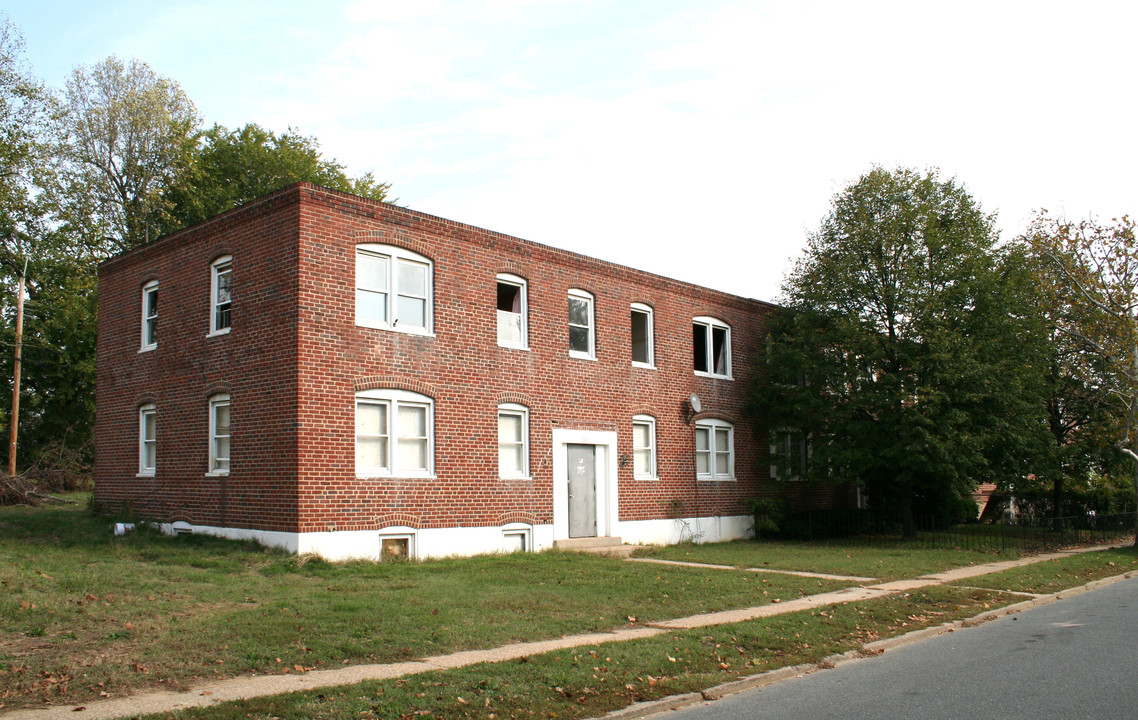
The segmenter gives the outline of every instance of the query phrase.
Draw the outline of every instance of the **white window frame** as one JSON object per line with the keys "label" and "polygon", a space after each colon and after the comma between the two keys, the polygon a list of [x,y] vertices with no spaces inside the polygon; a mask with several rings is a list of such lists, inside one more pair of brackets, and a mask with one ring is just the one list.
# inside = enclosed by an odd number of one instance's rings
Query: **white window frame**
{"label": "white window frame", "polygon": [[[209,398],[209,427],[208,476],[224,476],[229,474],[231,465],[232,443],[232,414],[231,399],[229,394],[223,393],[214,395]],[[230,414],[229,434],[221,435],[217,423],[217,414],[220,407],[229,408]],[[229,448],[224,458],[220,456],[218,441],[223,437],[229,441]],[[223,461],[225,466],[221,467]]]}
{"label": "white window frame", "polygon": [[633,358],[631,362],[633,366],[647,368],[654,368],[654,311],[652,307],[642,303],[633,303],[630,307],[630,342],[632,338],[631,314],[641,314],[646,316],[646,343],[647,357],[646,361],[638,361]]}
{"label": "white window frame", "polygon": [[[358,465],[358,459],[354,460],[357,478],[392,477],[410,478],[415,477],[434,478],[435,433],[434,428],[434,400],[428,396],[409,391],[389,389],[375,389],[355,393],[354,415],[357,411],[360,404],[371,404],[383,407],[386,414],[387,435],[382,437],[386,438],[387,467],[368,467]],[[398,419],[400,406],[408,407],[412,406],[425,408],[426,439],[426,467],[417,469],[399,469],[399,441],[405,437],[398,434]],[[358,440],[357,430],[353,430],[353,448]],[[424,439],[419,437],[408,438],[418,440]]]}
{"label": "white window frame", "polygon": [[140,352],[154,350],[157,346],[157,328],[158,310],[157,306],[159,282],[155,280],[147,283],[142,287]]}
{"label": "white window frame", "polygon": [[[636,415],[632,417],[633,431],[633,473],[635,479],[646,480],[653,480],[658,479],[656,439],[656,419],[649,415]],[[637,447],[635,429],[638,425],[648,427],[648,447]],[[648,472],[637,471],[636,458],[636,452],[647,450],[649,458]]]}
{"label": "white window frame", "polygon": [[[157,454],[156,450],[157,430],[157,409],[155,403],[145,403],[139,407],[139,461],[138,476],[152,476],[156,475]],[[147,431],[148,421],[153,432],[153,438],[147,438]],[[152,463],[148,465],[148,445],[153,457]]]}
{"label": "white window frame", "polygon": [[595,360],[596,334],[595,307],[595,300],[593,295],[586,291],[578,289],[570,289],[568,293],[569,303],[574,299],[586,302],[588,310],[588,326],[570,323],[569,328],[578,328],[585,327],[588,331],[588,351],[573,350],[570,341],[569,357],[577,359]]}
{"label": "white window frame", "polygon": [[[706,365],[710,369],[706,371],[694,369],[694,358],[693,367],[696,376],[718,378],[732,379],[731,327],[724,322],[716,318],[705,316],[693,317],[693,327],[700,326],[705,327],[705,345],[702,349]],[[724,331],[724,372],[715,372],[714,353],[714,335],[716,329]],[[695,348],[695,339],[693,334],[693,359],[699,348]]]}
{"label": "white window frame", "polygon": [[417,556],[416,537],[416,532],[413,528],[407,527],[389,527],[380,532],[378,539],[379,546],[378,551],[378,561],[382,562],[386,560],[383,554],[383,545],[385,540],[396,541],[406,541],[407,549],[405,560],[415,560]]}
{"label": "white window frame", "polygon": [[[512,403],[498,404],[498,412],[496,416],[500,419],[504,415],[519,417],[521,422],[521,439],[520,443],[522,452],[521,468],[512,472],[502,469],[500,449],[504,443],[499,433],[498,437],[499,459],[499,478],[504,479],[530,479],[529,466],[529,453],[530,449],[529,436],[529,409],[523,405]],[[510,446],[518,443],[511,442]]]}
{"label": "white window frame", "polygon": [[[498,309],[495,303],[497,322],[497,344],[502,347],[528,350],[528,286],[526,280],[518,276],[507,273],[501,273],[496,276],[495,296],[497,299],[497,285],[507,285],[519,288],[520,302],[520,313],[515,313]],[[502,327],[503,320],[509,318],[506,316],[519,316],[520,328],[520,338],[517,342],[503,338]]]}
{"label": "white window frame", "polygon": [[[232,302],[233,256],[227,255],[218,258],[211,263],[210,327],[209,336],[226,334],[230,332],[232,321]],[[228,301],[224,303],[220,302],[220,279],[223,275],[228,277],[230,296]],[[226,315],[226,324],[223,328],[220,322],[223,304]]]}
{"label": "white window frame", "polygon": [[[525,523],[512,523],[502,526],[502,552],[532,552],[536,549],[533,546],[533,530],[532,525]],[[520,548],[517,547],[517,540],[520,540]]]}
{"label": "white window frame", "polygon": [[[366,243],[357,245],[355,249],[355,275],[357,279],[354,284],[356,293],[355,306],[356,326],[421,335],[433,335],[433,292],[433,262],[424,256],[403,248],[387,245]],[[361,256],[383,259],[387,262],[386,281],[388,286],[383,290],[360,286],[358,270]],[[399,287],[399,267],[405,264],[425,266],[425,296],[402,291]],[[424,301],[424,322],[422,326],[408,324],[405,320],[401,322],[398,309],[400,296]],[[361,291],[385,294],[385,315],[381,318],[361,315],[358,298]]]}
{"label": "white window frame", "polygon": [[[696,474],[697,480],[734,480],[734,426],[730,422],[714,418],[709,418],[695,421],[695,432]],[[718,473],[717,468],[717,456],[725,451],[716,451],[716,441],[719,432],[727,432],[727,473]],[[702,451],[698,449],[698,433],[705,430],[708,434],[708,450]],[[702,453],[707,454],[707,462],[708,472],[699,472],[698,456]]]}
{"label": "white window frame", "polygon": [[798,481],[804,479],[802,473],[782,477],[781,459],[784,455],[784,448],[790,449],[791,445],[785,438],[793,433],[801,436],[800,456],[798,461],[803,474],[810,457],[810,435],[801,429],[792,427],[782,427],[772,431],[770,441],[770,476],[772,480]]}

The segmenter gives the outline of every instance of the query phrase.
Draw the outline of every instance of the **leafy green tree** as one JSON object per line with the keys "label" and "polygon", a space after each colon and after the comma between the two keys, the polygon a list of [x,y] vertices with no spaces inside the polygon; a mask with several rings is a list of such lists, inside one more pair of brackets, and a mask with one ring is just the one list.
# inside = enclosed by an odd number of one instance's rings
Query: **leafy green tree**
{"label": "leafy green tree", "polygon": [[[1132,465],[1133,486],[1138,493],[1138,242],[1135,235],[1135,222],[1126,216],[1104,224],[1091,220],[1072,222],[1042,216],[1036,220],[1026,237],[1034,251],[1049,264],[1051,272],[1040,275],[1048,293],[1062,311],[1055,314],[1055,328],[1070,345],[1067,357],[1071,373],[1086,387],[1095,393],[1096,403],[1105,410],[1101,415],[1116,420],[1112,423],[1101,417],[1096,427]],[[1138,520],[1136,516],[1136,545],[1138,541]]]}
{"label": "leafy green tree", "polygon": [[357,178],[348,177],[343,166],[334,160],[323,158],[317,140],[290,130],[278,135],[255,124],[250,124],[232,132],[218,124],[204,132],[190,172],[168,192],[167,198],[174,209],[174,220],[180,226],[188,226],[299,181],[304,181],[378,200],[386,200],[390,185],[377,182],[370,173]]}
{"label": "leafy green tree", "polygon": [[90,251],[100,257],[138,246],[159,236],[170,224],[170,206],[164,194],[189,171],[200,121],[194,105],[174,80],[157,75],[146,63],[133,59],[127,64],[113,56],[89,67],[76,67],[66,86],[66,112],[62,117],[60,151],[62,184],[55,196],[60,214],[72,232],[79,234]]}
{"label": "leafy green tree", "polygon": [[35,254],[47,234],[43,207],[36,189],[48,175],[48,148],[46,132],[54,108],[50,94],[23,65],[23,39],[14,25],[0,14],[0,244],[0,263],[8,278],[23,271],[24,259]]}
{"label": "leafy green tree", "polygon": [[755,415],[762,429],[801,428],[813,434],[807,476],[849,480],[865,487],[878,514],[901,519],[906,534],[915,533],[915,512],[956,518],[968,513],[969,494],[977,483],[1007,474],[1025,474],[1024,459],[1034,453],[1042,427],[1038,353],[1042,335],[1011,281],[1013,269],[998,253],[992,221],[961,185],[932,173],[875,168],[833,199],[833,207],[783,286],[786,311],[773,321],[768,344],[768,381],[756,385]]}
{"label": "leafy green tree", "polygon": [[[52,171],[51,123],[58,109],[51,95],[22,64],[23,40],[15,26],[0,16],[0,282],[5,290],[0,295],[0,311],[8,321],[0,331],[0,376],[5,398],[10,397],[13,362],[14,327],[17,280],[26,273],[26,306],[18,461],[22,468],[40,464],[47,446],[55,446],[55,456],[89,455],[89,440],[93,416],[94,342],[94,269],[73,246],[70,237],[54,226],[46,199],[57,177]],[[0,417],[7,428],[9,419],[5,400]]]}

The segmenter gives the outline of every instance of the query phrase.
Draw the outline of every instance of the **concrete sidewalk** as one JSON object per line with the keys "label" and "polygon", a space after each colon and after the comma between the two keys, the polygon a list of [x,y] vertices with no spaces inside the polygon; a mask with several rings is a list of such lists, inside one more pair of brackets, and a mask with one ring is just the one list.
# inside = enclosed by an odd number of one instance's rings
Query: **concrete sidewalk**
{"label": "concrete sidewalk", "polygon": [[[436,670],[457,668],[485,662],[500,662],[557,650],[645,638],[672,631],[732,623],[831,605],[873,599],[932,585],[947,584],[1012,568],[1114,547],[1101,546],[1050,553],[1016,560],[965,567],[912,579],[864,585],[783,602],[673,619],[608,632],[581,634],[548,640],[513,644],[486,650],[466,651],[399,663],[358,665],[298,674],[239,677],[207,684],[182,692],[152,692],[83,704],[0,712],[0,720],[56,720],[69,719],[102,720],[206,706],[229,701],[357,683],[366,680],[387,680]],[[784,673],[802,674],[802,668],[786,668],[759,676],[735,681],[719,688],[629,708],[609,717],[639,717],[671,707],[727,694],[725,688],[737,686],[739,691]],[[872,578],[791,572],[785,574],[872,583]],[[742,571],[736,567],[693,563],[673,563],[703,568]],[[933,628],[910,635],[927,634]],[[904,642],[908,635],[891,642]],[[1023,609],[1024,604],[1011,607]]]}

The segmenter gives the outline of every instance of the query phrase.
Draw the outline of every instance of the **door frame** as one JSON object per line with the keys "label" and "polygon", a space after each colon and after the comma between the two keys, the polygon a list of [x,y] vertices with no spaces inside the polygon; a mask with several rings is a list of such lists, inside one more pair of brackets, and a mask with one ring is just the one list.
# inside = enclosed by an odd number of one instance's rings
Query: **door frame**
{"label": "door frame", "polygon": [[615,537],[618,518],[617,453],[617,433],[611,431],[573,430],[556,429],[552,430],[554,540],[569,539],[569,523],[567,445],[573,444],[592,445],[596,447],[596,487],[597,537]]}

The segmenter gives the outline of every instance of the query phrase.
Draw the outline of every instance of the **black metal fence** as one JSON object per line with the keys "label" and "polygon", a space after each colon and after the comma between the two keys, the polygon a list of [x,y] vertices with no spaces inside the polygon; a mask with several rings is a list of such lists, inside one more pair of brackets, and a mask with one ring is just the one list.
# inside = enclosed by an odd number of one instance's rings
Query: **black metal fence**
{"label": "black metal fence", "polygon": [[861,543],[928,548],[980,550],[999,552],[1026,552],[1078,545],[1133,541],[1135,534],[1135,512],[1103,515],[1092,512],[1077,516],[1032,520],[1022,519],[990,523],[955,523],[933,518],[916,518],[914,522],[915,533],[906,535],[900,521],[875,519],[869,511],[804,511],[783,516],[777,521],[777,529],[768,525],[767,537],[822,542]]}

